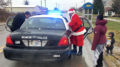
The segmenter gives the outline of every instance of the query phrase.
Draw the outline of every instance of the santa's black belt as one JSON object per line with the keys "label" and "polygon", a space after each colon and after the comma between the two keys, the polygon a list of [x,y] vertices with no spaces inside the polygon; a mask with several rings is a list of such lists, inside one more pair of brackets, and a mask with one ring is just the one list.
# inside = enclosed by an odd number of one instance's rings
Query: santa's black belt
{"label": "santa's black belt", "polygon": [[73,31],[76,32],[83,26],[81,24],[80,27]]}

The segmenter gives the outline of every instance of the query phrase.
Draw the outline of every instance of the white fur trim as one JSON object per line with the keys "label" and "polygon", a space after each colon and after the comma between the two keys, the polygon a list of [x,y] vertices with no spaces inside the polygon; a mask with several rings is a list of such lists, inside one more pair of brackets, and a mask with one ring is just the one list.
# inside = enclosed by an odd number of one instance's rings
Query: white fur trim
{"label": "white fur trim", "polygon": [[68,11],[68,13],[75,13],[75,11]]}
{"label": "white fur trim", "polygon": [[84,31],[78,32],[72,32],[71,36],[72,35],[76,36],[83,35],[86,31],[86,29],[82,30]]}

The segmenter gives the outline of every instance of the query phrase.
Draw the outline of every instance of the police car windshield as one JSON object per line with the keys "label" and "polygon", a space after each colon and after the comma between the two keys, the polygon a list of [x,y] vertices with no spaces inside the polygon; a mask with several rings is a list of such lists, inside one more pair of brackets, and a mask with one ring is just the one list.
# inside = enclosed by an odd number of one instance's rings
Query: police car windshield
{"label": "police car windshield", "polygon": [[62,19],[58,18],[44,17],[33,17],[35,18],[30,18],[27,20],[25,22],[22,26],[21,29],[26,29],[24,28],[29,29],[58,29],[65,30],[65,28],[66,30],[65,25]]}

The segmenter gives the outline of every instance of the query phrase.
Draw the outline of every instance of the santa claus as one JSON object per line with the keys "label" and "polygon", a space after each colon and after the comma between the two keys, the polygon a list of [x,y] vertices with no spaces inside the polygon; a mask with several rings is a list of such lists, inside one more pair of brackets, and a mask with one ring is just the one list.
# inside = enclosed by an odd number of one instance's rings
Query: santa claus
{"label": "santa claus", "polygon": [[[73,48],[72,52],[73,54],[82,55],[82,49],[84,42],[84,34],[86,31],[84,27],[83,25],[82,27],[82,22],[79,16],[76,14],[74,9],[69,9],[69,11],[68,12],[71,18],[71,21],[69,22],[69,26],[71,29],[72,33],[70,38],[72,45],[73,43]],[[77,48],[79,48],[79,50],[77,53]]]}

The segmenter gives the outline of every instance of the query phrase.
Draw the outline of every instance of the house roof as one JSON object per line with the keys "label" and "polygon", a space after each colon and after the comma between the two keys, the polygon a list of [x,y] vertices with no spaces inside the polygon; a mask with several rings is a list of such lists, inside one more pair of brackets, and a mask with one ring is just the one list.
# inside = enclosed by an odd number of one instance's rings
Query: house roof
{"label": "house roof", "polygon": [[[14,7],[36,7],[38,5],[12,5],[13,8]],[[11,7],[11,6],[5,6],[7,7]]]}

